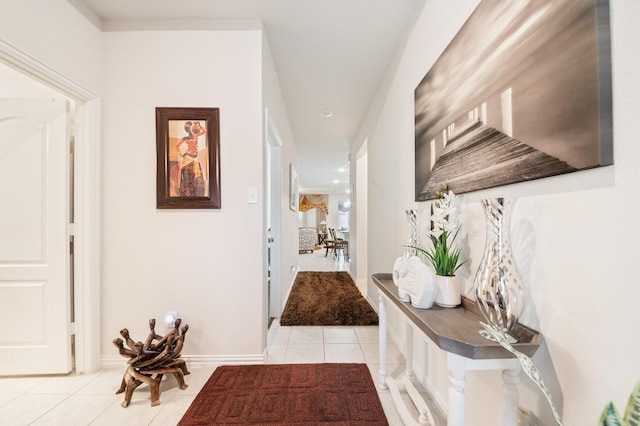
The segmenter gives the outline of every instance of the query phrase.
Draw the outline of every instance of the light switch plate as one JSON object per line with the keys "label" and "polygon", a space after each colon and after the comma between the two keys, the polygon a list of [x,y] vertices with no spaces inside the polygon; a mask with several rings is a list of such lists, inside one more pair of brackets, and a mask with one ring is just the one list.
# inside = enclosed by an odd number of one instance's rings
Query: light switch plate
{"label": "light switch plate", "polygon": [[258,192],[256,187],[249,187],[248,190],[248,198],[247,200],[249,204],[257,204],[258,202]]}

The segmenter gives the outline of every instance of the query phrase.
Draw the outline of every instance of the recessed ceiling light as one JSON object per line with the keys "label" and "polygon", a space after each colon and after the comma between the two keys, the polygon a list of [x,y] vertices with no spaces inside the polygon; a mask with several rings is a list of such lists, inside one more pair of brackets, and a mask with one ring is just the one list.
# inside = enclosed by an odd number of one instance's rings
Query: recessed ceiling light
{"label": "recessed ceiling light", "polygon": [[320,113],[320,115],[324,118],[329,118],[333,116],[334,115],[333,111],[327,110],[325,110]]}

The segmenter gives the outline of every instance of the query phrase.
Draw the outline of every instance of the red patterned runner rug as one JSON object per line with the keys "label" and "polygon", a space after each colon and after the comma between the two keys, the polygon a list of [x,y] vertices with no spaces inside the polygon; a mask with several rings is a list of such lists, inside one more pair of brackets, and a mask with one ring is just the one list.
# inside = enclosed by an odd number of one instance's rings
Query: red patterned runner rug
{"label": "red patterned runner rug", "polygon": [[282,364],[223,366],[217,368],[204,386],[182,418],[178,425],[280,425],[383,426],[388,424],[367,364],[333,364]]}

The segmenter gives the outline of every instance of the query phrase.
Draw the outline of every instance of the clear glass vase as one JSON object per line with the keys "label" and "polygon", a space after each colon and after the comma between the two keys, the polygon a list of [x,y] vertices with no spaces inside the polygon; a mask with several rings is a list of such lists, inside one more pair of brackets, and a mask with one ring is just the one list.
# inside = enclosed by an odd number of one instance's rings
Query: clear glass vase
{"label": "clear glass vase", "polygon": [[[517,340],[509,334],[517,323],[524,306],[523,294],[521,285],[522,279],[513,255],[510,238],[510,226],[513,201],[505,198],[483,199],[481,203],[484,210],[486,223],[486,238],[483,256],[474,280],[474,287],[476,303],[485,321],[489,324],[506,334],[513,342]],[[485,337],[490,338],[488,333],[481,329],[480,333]]]}
{"label": "clear glass vase", "polygon": [[417,250],[409,246],[415,247],[419,246],[418,245],[417,218],[418,210],[413,209],[404,210],[406,214],[408,225],[408,230],[407,241],[406,246],[403,251],[403,257],[407,257],[406,258],[417,255]]}

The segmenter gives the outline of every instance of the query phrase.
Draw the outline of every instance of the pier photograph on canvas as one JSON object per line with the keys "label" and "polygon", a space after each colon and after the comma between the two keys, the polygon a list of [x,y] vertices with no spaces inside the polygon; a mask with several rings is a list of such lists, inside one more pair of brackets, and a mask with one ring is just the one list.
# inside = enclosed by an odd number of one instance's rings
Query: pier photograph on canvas
{"label": "pier photograph on canvas", "polygon": [[437,198],[436,194],[445,185],[455,193],[462,193],[613,164],[609,14],[608,2],[600,0],[513,1],[483,0],[415,89],[415,200],[422,201]]}

